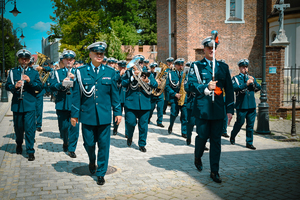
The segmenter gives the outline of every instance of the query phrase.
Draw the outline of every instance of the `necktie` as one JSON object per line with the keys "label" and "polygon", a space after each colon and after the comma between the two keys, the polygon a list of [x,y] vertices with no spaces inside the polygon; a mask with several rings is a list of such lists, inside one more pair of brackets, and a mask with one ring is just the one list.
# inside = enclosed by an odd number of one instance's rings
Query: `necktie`
{"label": "necktie", "polygon": [[95,73],[97,74],[98,67],[95,67]]}

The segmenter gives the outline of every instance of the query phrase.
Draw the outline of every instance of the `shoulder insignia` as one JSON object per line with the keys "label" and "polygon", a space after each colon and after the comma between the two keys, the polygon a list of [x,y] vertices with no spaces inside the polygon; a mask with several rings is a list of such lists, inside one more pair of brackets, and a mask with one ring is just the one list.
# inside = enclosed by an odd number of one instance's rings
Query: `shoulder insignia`
{"label": "shoulder insignia", "polygon": [[233,78],[232,81],[233,85],[235,82],[235,80]]}
{"label": "shoulder insignia", "polygon": [[193,75],[194,73],[194,68],[190,68],[190,74]]}

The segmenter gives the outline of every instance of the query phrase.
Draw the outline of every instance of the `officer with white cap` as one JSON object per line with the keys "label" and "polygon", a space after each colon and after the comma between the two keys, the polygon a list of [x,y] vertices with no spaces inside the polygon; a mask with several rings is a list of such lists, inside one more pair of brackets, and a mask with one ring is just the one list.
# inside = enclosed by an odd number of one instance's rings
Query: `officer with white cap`
{"label": "officer with white cap", "polygon": [[[77,100],[72,103],[71,123],[75,127],[80,121],[82,124],[82,131],[84,146],[88,154],[89,160],[89,169],[92,174],[96,173],[97,177],[97,184],[102,186],[105,182],[104,177],[108,167],[110,142],[111,114],[113,108],[115,119],[116,124],[119,124],[122,118],[120,101],[116,78],[116,71],[112,68],[102,63],[107,46],[105,42],[95,42],[87,47],[89,50],[89,57],[91,58],[91,62],[78,68],[76,72],[76,79],[73,91],[73,98]],[[98,144],[97,167],[96,166],[96,155],[95,153],[96,143]]]}
{"label": "officer with white cap", "polygon": [[16,134],[16,141],[17,145],[16,150],[17,154],[22,154],[22,145],[24,137],[24,131],[25,133],[25,137],[26,151],[28,155],[28,161],[32,161],[35,160],[34,152],[35,154],[34,145],[35,132],[36,130],[35,119],[36,91],[42,91],[42,84],[40,80],[38,72],[32,68],[28,66],[31,56],[31,52],[25,49],[23,49],[18,51],[16,55],[18,58],[19,66],[16,67],[10,70],[7,80],[7,82],[5,86],[7,90],[12,92],[13,96],[11,104],[11,110],[13,114],[14,129]]}

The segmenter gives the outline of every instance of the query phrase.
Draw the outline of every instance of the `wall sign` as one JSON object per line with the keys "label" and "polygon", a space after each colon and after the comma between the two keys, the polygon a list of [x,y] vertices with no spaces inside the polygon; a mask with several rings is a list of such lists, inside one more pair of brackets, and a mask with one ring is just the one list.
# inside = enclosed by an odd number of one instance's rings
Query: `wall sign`
{"label": "wall sign", "polygon": [[269,74],[276,74],[276,66],[270,66],[269,69]]}

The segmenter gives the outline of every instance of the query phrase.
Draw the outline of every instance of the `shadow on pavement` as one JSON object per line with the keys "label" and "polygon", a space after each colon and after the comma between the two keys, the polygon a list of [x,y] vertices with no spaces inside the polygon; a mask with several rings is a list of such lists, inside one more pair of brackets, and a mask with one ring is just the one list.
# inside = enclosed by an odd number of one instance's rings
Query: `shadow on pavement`
{"label": "shadow on pavement", "polygon": [[2,137],[6,138],[10,138],[14,139],[15,137],[15,133],[12,133],[8,134]]}
{"label": "shadow on pavement", "polygon": [[[185,140],[180,139],[170,138],[163,137],[159,137],[158,140],[159,141],[162,143],[167,143],[172,144],[178,146],[187,146],[185,139],[186,138],[182,138]],[[193,147],[195,146],[191,144],[189,146]]]}
{"label": "shadow on pavement", "polygon": [[59,138],[60,138],[60,133],[58,132],[44,132],[38,135],[40,136],[47,137],[52,139]]}
{"label": "shadow on pavement", "polygon": [[[16,154],[16,146],[18,145],[14,144],[6,144],[0,147],[0,152],[1,150],[7,152],[11,154]],[[26,148],[25,145],[22,145],[22,150],[23,150],[21,155],[25,158],[28,158],[28,156],[26,152]]]}
{"label": "shadow on pavement", "polygon": [[156,167],[174,171],[179,171],[185,173],[195,180],[203,185],[202,190],[209,190],[221,199],[239,199],[248,197],[252,197],[255,199],[268,197],[270,199],[297,199],[300,195],[299,185],[300,171],[299,167],[300,163],[299,155],[300,147],[296,147],[294,148],[271,149],[265,150],[258,150],[254,151],[250,150],[227,152],[222,152],[220,163],[220,175],[223,181],[221,184],[213,182],[209,176],[210,172],[209,157],[209,153],[204,153],[202,158],[203,166],[203,171],[199,172],[194,165],[194,154],[181,154],[165,155],[149,158],[148,163]]}
{"label": "shadow on pavement", "polygon": [[50,111],[44,111],[44,113],[56,114],[56,111],[48,110]]}
{"label": "shadow on pavement", "polygon": [[52,142],[45,142],[42,144],[38,145],[39,150],[40,149],[44,149],[51,152],[63,152],[63,143],[61,140],[61,144],[57,144]]}
{"label": "shadow on pavement", "polygon": [[49,119],[47,120],[57,120],[57,116],[49,116],[47,117],[42,118],[45,120]]}

